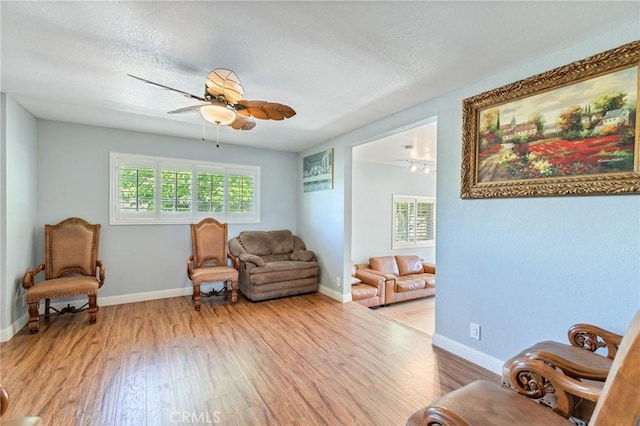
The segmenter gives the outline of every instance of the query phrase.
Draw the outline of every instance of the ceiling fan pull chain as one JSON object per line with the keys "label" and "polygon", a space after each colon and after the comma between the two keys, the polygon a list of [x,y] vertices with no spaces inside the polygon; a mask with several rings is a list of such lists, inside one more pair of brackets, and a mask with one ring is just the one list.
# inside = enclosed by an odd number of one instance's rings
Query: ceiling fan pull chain
{"label": "ceiling fan pull chain", "polygon": [[202,141],[205,141],[205,121],[203,117],[202,124]]}
{"label": "ceiling fan pull chain", "polygon": [[219,148],[219,129],[220,125],[218,124],[216,124],[216,147]]}

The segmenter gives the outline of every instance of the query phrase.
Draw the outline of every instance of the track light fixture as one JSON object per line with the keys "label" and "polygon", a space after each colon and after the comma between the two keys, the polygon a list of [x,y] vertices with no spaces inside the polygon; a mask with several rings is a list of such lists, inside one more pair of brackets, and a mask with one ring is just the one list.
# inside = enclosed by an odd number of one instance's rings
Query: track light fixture
{"label": "track light fixture", "polygon": [[414,172],[419,169],[417,167],[421,167],[422,172],[426,174],[430,173],[431,169],[428,162],[425,161],[407,160],[409,164],[409,167],[410,171]]}

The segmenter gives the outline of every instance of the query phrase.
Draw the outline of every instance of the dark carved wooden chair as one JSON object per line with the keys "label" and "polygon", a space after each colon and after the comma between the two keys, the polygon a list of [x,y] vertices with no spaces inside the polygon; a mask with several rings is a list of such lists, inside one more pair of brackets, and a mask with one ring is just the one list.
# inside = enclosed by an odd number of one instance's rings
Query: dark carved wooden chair
{"label": "dark carved wooden chair", "polygon": [[227,265],[227,259],[231,259],[228,253],[227,242],[228,229],[226,223],[222,223],[212,218],[206,218],[196,224],[191,224],[192,254],[187,261],[187,274],[193,285],[193,298],[195,310],[201,310],[201,295],[210,296],[222,293],[213,289],[210,293],[203,293],[200,288],[202,283],[221,282],[225,283],[222,292],[227,291],[227,284],[231,282],[231,302],[237,302],[238,272],[235,268]]}
{"label": "dark carved wooden chair", "polygon": [[[105,270],[103,263],[98,259],[100,229],[100,224],[90,224],[81,218],[71,217],[55,225],[45,225],[45,263],[26,273],[23,278],[22,284],[26,291],[29,319],[29,332],[34,333],[39,333],[39,303],[41,299],[45,299],[45,319],[49,318],[51,308],[59,313],[72,312],[78,312],[84,310],[84,306],[79,309],[69,306],[60,312],[50,306],[51,299],[86,294],[88,298],[88,307],[89,323],[95,323],[98,309],[97,300],[98,289],[104,284]],[[45,270],[45,279],[37,284],[35,280],[36,275]]]}
{"label": "dark carved wooden chair", "polygon": [[[571,401],[575,398],[581,398],[595,402],[595,408],[589,424],[595,426],[638,425],[640,420],[640,393],[637,388],[640,381],[640,311],[638,311],[622,339],[603,388],[594,387],[566,375],[543,362],[528,358],[520,358],[513,362],[510,372],[511,382],[517,391],[484,381],[477,381],[447,394],[427,407],[413,414],[406,424],[411,426],[418,425],[540,425],[548,426],[559,425],[574,425],[569,419],[573,405]],[[553,410],[526,397],[540,398],[552,388],[556,391],[557,403]]]}
{"label": "dark carved wooden chair", "polygon": [[[545,341],[537,343],[521,352],[505,363],[502,378],[503,385],[513,388],[510,377],[510,370],[513,363],[520,358],[536,359],[546,363],[569,376],[583,381],[595,387],[602,388],[607,377],[623,336],[589,324],[576,324],[568,330],[568,339],[571,345],[553,341]],[[596,404],[591,401],[573,398],[572,419],[578,426],[588,424]],[[549,391],[538,401],[552,408],[557,404],[556,393]],[[606,349],[606,354],[595,353],[600,349]]]}
{"label": "dark carved wooden chair", "polygon": [[[22,417],[10,419],[1,419],[0,424],[4,426],[37,426],[42,425],[42,421],[40,417],[32,416]],[[6,389],[0,384],[0,416],[3,416],[8,408],[9,404],[9,395]]]}

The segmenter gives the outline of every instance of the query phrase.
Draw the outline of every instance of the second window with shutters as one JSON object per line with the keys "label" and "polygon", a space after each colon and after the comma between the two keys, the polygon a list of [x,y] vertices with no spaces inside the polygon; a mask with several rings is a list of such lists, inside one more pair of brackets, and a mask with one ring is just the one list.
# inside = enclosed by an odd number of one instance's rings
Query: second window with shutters
{"label": "second window with shutters", "polygon": [[435,197],[404,195],[397,195],[393,194],[393,210],[392,249],[398,249],[414,247],[425,247],[435,245]]}

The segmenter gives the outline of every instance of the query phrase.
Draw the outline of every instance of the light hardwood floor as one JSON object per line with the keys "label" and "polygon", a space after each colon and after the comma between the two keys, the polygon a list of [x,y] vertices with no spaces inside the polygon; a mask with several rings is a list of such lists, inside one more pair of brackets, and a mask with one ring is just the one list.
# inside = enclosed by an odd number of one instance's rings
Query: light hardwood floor
{"label": "light hardwood floor", "polygon": [[387,306],[376,308],[375,311],[376,312],[420,331],[432,337],[435,331],[435,297],[428,297],[426,298],[416,299],[392,304]]}
{"label": "light hardwood floor", "polygon": [[444,393],[480,378],[499,383],[499,378],[490,372],[433,347],[429,337],[354,303],[341,304],[319,293],[255,303],[241,297],[236,305],[219,298],[204,299],[201,312],[194,312],[189,296],[99,308],[97,325],[88,325],[86,313],[60,316],[41,324],[40,335],[30,335],[26,327],[9,341],[0,345],[0,381],[11,394],[11,403],[3,418],[25,415],[40,415],[46,425],[161,425],[184,424],[259,425],[403,425],[409,416]]}

